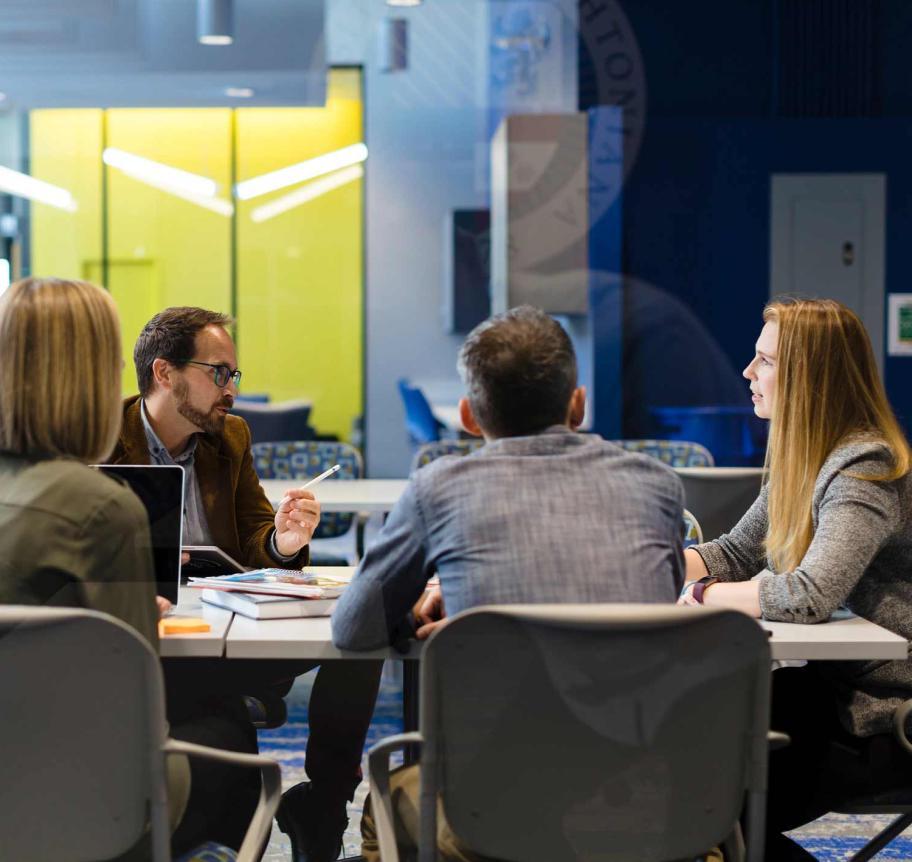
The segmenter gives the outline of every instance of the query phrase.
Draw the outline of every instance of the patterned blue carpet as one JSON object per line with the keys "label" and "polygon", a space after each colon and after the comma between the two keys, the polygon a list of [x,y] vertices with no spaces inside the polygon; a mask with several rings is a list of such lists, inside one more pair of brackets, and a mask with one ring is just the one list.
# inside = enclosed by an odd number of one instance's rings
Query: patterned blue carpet
{"label": "patterned blue carpet", "polygon": [[[311,687],[316,674],[316,669],[298,679],[287,700],[289,717],[285,725],[279,728],[258,732],[261,752],[281,763],[284,789],[288,788],[305,779],[304,756],[308,732],[307,721],[307,708]],[[401,662],[386,662],[379,697],[367,738],[365,750],[384,737],[403,732]],[[360,818],[364,799],[368,791],[368,781],[361,783],[354,800],[349,806],[349,826],[345,836],[344,856],[358,856],[360,848]],[[275,826],[269,846],[263,862],[288,862],[291,858],[290,842]],[[366,756],[362,762],[363,773],[367,775]],[[391,761],[396,764],[398,758],[394,755]]]}
{"label": "patterned blue carpet", "polygon": [[[825,862],[845,862],[872,836],[893,818],[883,817],[844,815],[829,815],[791,834],[816,858]],[[282,728],[259,732],[261,751],[282,763],[283,784],[287,788],[306,778],[304,770],[304,754],[307,737],[307,705],[315,671],[298,679],[288,699],[289,720]],[[367,741],[368,748],[382,738],[402,731],[402,704],[401,663],[389,662],[385,666],[379,699]],[[344,844],[345,856],[357,856],[360,846],[360,816],[368,786],[364,780],[349,808],[350,821]],[[908,832],[876,856],[875,860],[912,860],[912,835]],[[291,858],[290,845],[286,837],[275,828],[263,862],[288,862]],[[366,758],[362,768],[367,775]]]}

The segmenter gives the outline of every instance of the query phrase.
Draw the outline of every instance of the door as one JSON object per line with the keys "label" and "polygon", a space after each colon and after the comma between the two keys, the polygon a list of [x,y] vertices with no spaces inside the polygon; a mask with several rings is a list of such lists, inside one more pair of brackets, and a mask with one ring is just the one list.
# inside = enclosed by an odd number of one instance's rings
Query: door
{"label": "door", "polygon": [[771,176],[771,267],[770,294],[836,299],[856,312],[869,332],[878,365],[882,370],[884,315],[885,176],[881,174],[823,174],[813,175],[780,174]]}

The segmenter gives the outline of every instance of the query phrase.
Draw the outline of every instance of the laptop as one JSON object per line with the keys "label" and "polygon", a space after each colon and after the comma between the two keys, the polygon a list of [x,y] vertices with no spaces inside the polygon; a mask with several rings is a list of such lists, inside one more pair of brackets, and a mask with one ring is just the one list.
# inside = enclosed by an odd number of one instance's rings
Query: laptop
{"label": "laptop", "polygon": [[181,548],[184,501],[184,472],[181,467],[172,465],[95,465],[98,470],[121,480],[128,485],[145,506],[149,518],[152,549],[157,594],[166,598],[174,604],[178,604],[181,567]]}

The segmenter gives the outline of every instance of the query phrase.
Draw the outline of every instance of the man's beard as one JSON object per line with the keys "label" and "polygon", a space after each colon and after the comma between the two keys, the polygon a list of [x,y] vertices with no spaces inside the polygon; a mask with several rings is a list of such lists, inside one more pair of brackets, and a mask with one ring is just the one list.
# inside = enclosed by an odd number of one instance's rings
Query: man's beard
{"label": "man's beard", "polygon": [[230,408],[233,403],[233,399],[223,398],[218,402],[206,413],[194,408],[189,402],[189,387],[185,381],[180,381],[175,384],[173,391],[176,401],[176,406],[179,413],[191,423],[205,432],[218,435],[223,431],[227,416],[218,413],[216,408],[221,407]]}

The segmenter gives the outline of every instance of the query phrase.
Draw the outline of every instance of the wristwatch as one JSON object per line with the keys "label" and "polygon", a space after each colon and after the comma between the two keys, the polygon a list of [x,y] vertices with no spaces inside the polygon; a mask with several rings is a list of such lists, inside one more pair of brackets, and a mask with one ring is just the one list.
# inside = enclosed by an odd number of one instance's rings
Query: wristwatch
{"label": "wristwatch", "polygon": [[691,594],[695,602],[702,604],[704,603],[704,594],[706,589],[711,585],[718,582],[721,579],[711,576],[704,576],[695,582],[691,590]]}

